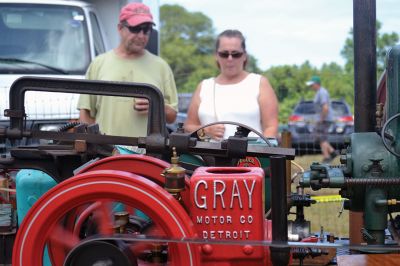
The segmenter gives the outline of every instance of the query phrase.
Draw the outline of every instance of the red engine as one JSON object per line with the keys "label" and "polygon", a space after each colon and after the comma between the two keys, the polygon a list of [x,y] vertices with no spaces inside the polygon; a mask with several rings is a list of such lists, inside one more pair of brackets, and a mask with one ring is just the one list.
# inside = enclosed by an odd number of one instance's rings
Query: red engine
{"label": "red engine", "polygon": [[[190,178],[179,179],[180,174],[173,175],[172,184],[183,185],[184,189],[163,188],[170,180],[165,182],[166,170],[172,169],[168,163],[155,158],[142,155],[121,155],[106,158],[90,165],[83,169],[75,176],[59,184],[41,197],[28,213],[20,227],[15,243],[13,255],[13,265],[42,265],[47,259],[54,265],[86,265],[109,261],[117,262],[113,265],[270,265],[269,248],[263,244],[263,240],[271,240],[271,227],[264,217],[264,173],[261,168],[249,167],[199,167]],[[123,210],[115,210],[117,204],[123,204]]]}
{"label": "red engine", "polygon": [[[199,236],[203,239],[208,240],[233,241],[237,240],[244,241],[256,241],[264,240],[265,233],[264,222],[264,171],[260,168],[230,167],[201,167],[196,170],[190,180],[190,215],[197,231]],[[261,246],[247,245],[218,245],[204,244],[201,248],[204,265],[212,264],[216,266],[218,261],[223,261],[224,265],[228,262],[235,263],[246,263],[246,265],[266,265],[266,248]]]}

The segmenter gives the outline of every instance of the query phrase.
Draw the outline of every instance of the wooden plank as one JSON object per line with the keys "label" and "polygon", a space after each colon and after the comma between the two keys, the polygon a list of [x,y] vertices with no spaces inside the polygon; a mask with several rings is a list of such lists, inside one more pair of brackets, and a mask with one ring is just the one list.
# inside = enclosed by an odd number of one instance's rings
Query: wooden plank
{"label": "wooden plank", "polygon": [[337,259],[337,265],[340,266],[389,266],[400,265],[400,254],[358,254],[356,255],[346,255],[338,256]]}

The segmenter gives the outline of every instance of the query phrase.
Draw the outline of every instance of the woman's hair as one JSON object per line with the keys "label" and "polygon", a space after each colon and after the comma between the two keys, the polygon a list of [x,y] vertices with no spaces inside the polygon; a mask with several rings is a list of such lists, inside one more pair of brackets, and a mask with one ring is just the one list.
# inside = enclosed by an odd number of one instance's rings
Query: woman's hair
{"label": "woman's hair", "polygon": [[[230,30],[226,30],[219,34],[217,37],[215,48],[215,52],[217,52],[220,44],[220,39],[223,37],[233,38],[237,38],[240,39],[241,43],[241,46],[246,57],[246,49],[245,38],[242,33],[238,30],[234,30],[228,29]],[[243,67],[245,70],[247,63],[248,59],[247,56],[245,61],[244,62]],[[219,70],[220,68],[220,66],[218,62],[217,61],[217,66]]]}
{"label": "woman's hair", "polygon": [[246,49],[245,38],[242,33],[238,30],[234,30],[228,29],[230,30],[226,30],[219,34],[217,37],[215,49],[217,52],[220,44],[220,38],[222,37],[235,38],[239,38],[241,41],[241,46],[244,52],[246,52]]}

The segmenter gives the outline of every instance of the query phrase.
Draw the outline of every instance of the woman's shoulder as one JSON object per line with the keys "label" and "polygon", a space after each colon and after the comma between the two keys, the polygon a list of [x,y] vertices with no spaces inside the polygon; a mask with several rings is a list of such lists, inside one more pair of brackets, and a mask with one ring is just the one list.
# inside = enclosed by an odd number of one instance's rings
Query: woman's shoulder
{"label": "woman's shoulder", "polygon": [[264,78],[266,78],[260,74],[254,73],[250,72],[252,73],[249,73],[248,78],[251,79],[256,80],[260,80]]}
{"label": "woman's shoulder", "polygon": [[214,86],[215,82],[215,78],[213,77],[209,78],[208,78],[201,81],[199,85],[200,88],[206,88],[204,89],[211,88]]}
{"label": "woman's shoulder", "polygon": [[249,85],[253,87],[254,87],[258,88],[263,86],[263,84],[266,80],[267,79],[263,76],[259,74],[255,73],[249,73],[249,74],[244,81]]}
{"label": "woman's shoulder", "polygon": [[216,82],[215,81],[215,77],[212,77],[205,79],[200,82],[203,84],[207,84]]}
{"label": "woman's shoulder", "polygon": [[199,94],[202,95],[209,94],[212,90],[214,87],[215,82],[215,78],[213,77],[209,78],[208,78],[201,81],[198,86]]}

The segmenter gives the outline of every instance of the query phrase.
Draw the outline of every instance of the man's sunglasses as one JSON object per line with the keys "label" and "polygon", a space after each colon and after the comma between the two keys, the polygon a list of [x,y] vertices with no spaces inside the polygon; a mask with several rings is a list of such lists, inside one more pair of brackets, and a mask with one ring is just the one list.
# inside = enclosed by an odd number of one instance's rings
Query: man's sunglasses
{"label": "man's sunglasses", "polygon": [[238,58],[242,57],[244,53],[243,52],[235,51],[230,52],[228,51],[220,51],[222,52],[217,52],[218,56],[222,58],[228,58],[231,54],[232,58]]}
{"label": "man's sunglasses", "polygon": [[148,24],[147,25],[131,26],[124,24],[122,25],[127,28],[131,33],[136,34],[140,33],[142,31],[145,35],[149,34],[152,30],[152,26]]}

